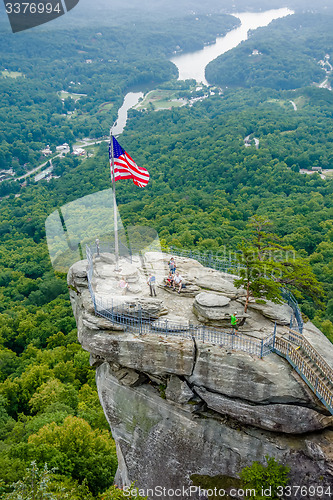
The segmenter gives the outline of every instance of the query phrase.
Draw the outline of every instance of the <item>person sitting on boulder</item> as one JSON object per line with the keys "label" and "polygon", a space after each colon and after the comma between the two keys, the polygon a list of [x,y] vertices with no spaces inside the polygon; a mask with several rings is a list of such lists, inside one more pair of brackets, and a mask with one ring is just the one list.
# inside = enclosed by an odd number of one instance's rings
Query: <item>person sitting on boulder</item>
{"label": "person sitting on boulder", "polygon": [[238,332],[238,324],[237,313],[236,311],[233,315],[232,313],[230,319],[231,323],[232,333],[235,334],[239,333]]}
{"label": "person sitting on boulder", "polygon": [[179,295],[182,288],[183,283],[183,279],[179,273],[180,272],[176,272],[176,274],[173,280],[173,290],[175,290],[177,286],[178,288],[177,293],[178,291]]}
{"label": "person sitting on boulder", "polygon": [[122,277],[118,284],[120,289],[121,289],[122,295],[125,295],[127,291],[129,288],[129,286],[124,277]]}
{"label": "person sitting on boulder", "polygon": [[173,285],[174,276],[173,275],[171,271],[170,271],[168,276],[165,281],[165,286],[170,287],[174,286]]}

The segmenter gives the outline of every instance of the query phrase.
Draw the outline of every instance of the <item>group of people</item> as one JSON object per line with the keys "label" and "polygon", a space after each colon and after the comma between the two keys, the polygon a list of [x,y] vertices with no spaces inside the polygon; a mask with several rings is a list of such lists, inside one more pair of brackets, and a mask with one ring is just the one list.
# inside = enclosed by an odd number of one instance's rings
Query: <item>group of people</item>
{"label": "group of people", "polygon": [[[168,276],[165,281],[166,286],[172,288],[180,294],[181,290],[184,286],[183,279],[182,277],[176,269],[177,267],[173,256],[168,263],[169,268],[169,272]],[[150,291],[150,296],[156,296],[156,277],[151,272],[148,277],[147,281]],[[233,334],[237,335],[238,331],[239,323],[237,316],[237,312],[235,312],[231,315],[230,319],[232,331]],[[119,287],[120,287],[124,295],[130,287],[123,276],[119,283]]]}
{"label": "group of people", "polygon": [[[185,287],[183,277],[176,270],[177,267],[173,256],[168,263],[169,268],[169,272],[168,276],[165,281],[165,285],[171,288],[176,291],[180,294],[182,288]],[[156,278],[153,274],[149,274],[147,282],[150,290],[150,296],[156,296]]]}
{"label": "group of people", "polygon": [[179,272],[174,273],[174,274],[170,271],[168,276],[166,279],[165,285],[171,288],[171,286],[175,292],[176,289],[179,294],[184,285],[182,276],[179,273]]}
{"label": "group of people", "polygon": [[167,278],[166,279],[165,285],[171,288],[171,287],[180,294],[181,290],[184,286],[184,281],[182,277],[176,269],[176,264],[174,258],[172,257],[168,263],[169,269],[169,273]]}

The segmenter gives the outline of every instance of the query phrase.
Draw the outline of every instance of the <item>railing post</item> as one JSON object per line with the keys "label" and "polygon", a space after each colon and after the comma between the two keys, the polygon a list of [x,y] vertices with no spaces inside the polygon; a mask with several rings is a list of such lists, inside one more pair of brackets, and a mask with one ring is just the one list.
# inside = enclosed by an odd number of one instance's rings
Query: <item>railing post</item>
{"label": "railing post", "polygon": [[260,357],[262,360],[263,356],[264,343],[264,339],[262,339],[261,342],[261,352]]}
{"label": "railing post", "polygon": [[319,379],[318,375],[317,377],[315,387],[315,392],[317,392],[318,383]]}
{"label": "railing post", "polygon": [[329,403],[328,403],[331,408],[332,408],[333,400],[333,394],[332,394],[330,399]]}
{"label": "railing post", "polygon": [[273,345],[272,350],[275,351],[276,334],[277,328],[277,323],[275,322],[273,337]]}
{"label": "railing post", "polygon": [[[137,313],[138,311],[138,319],[139,333],[140,337],[143,333],[143,329],[142,314],[142,308],[140,304]],[[133,319],[133,327],[134,325],[134,317]]]}

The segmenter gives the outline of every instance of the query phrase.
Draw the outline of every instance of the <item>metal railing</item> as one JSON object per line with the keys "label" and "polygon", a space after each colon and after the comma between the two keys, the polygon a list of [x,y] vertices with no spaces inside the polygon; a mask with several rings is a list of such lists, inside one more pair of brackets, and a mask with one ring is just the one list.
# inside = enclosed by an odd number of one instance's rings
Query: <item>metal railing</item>
{"label": "metal railing", "polygon": [[283,290],[282,288],[282,296],[293,310],[293,314],[290,321],[290,328],[294,330],[296,330],[301,334],[303,333],[303,329],[304,323],[302,317],[302,315],[300,310],[296,299],[292,293],[288,290],[284,288]]}
{"label": "metal railing", "polygon": [[[311,389],[318,398],[333,415],[333,391],[330,385],[330,379],[328,380],[326,376],[316,373],[307,360],[303,355],[301,351],[287,340],[283,338],[276,337],[274,347],[275,352],[286,359]],[[311,346],[311,349],[318,357],[319,355]]]}
{"label": "metal railing", "polygon": [[123,330],[141,335],[150,334],[162,334],[166,336],[174,336],[189,339],[194,339],[203,342],[219,345],[232,350],[238,350],[257,355],[261,358],[271,353],[274,345],[275,332],[271,335],[264,339],[250,338],[242,334],[234,335],[233,333],[220,329],[208,327],[204,325],[197,325],[177,323],[166,319],[159,319],[155,316],[149,314],[144,310],[140,304],[118,304],[96,296],[92,285],[93,271],[93,253],[87,245],[86,252],[88,263],[87,271],[88,285],[93,302],[94,308],[96,314],[107,319],[118,326],[123,326]]}
{"label": "metal railing", "polygon": [[315,349],[306,338],[302,335],[300,335],[293,331],[289,330],[287,337],[289,341],[296,345],[297,347],[301,348],[304,353],[315,365],[322,373],[331,383],[333,386],[333,370],[329,364],[325,360]]}
{"label": "metal railing", "polygon": [[[237,270],[245,268],[236,259],[230,256],[222,259],[218,254],[214,254],[211,252],[200,252],[196,250],[187,250],[174,247],[170,247],[170,253],[182,257],[193,258],[205,266],[229,274],[233,272],[237,274]],[[281,290],[281,294],[293,311],[290,321],[290,328],[297,330],[301,335],[303,332],[303,326],[304,324],[301,312],[296,299],[292,293],[288,289],[282,288]]]}
{"label": "metal railing", "polygon": [[95,297],[93,293],[93,301],[96,314],[105,318],[117,325],[122,325],[125,331],[139,335],[156,334],[161,334],[167,337],[170,336],[196,340],[218,345],[235,350],[239,350],[262,357],[272,353],[273,335],[263,340],[248,337],[240,334],[236,335],[226,331],[209,327],[202,325],[187,324],[174,322],[167,319],[158,319],[148,314],[138,304],[135,308],[130,304],[121,306],[115,305],[110,301]]}
{"label": "metal railing", "polygon": [[[333,370],[328,364],[302,335],[292,330],[288,332],[287,339],[276,336],[277,327],[275,322],[273,334],[262,340],[241,335],[235,335],[226,331],[201,325],[183,324],[170,321],[166,319],[159,319],[143,310],[141,304],[117,304],[96,296],[92,286],[94,253],[87,245],[86,252],[88,263],[87,273],[88,285],[96,314],[107,319],[125,331],[141,335],[156,334],[178,337],[216,344],[232,350],[240,350],[262,358],[274,352],[286,359],[324,405],[333,415]],[[312,362],[321,372],[317,374],[310,364]],[[295,299],[288,294],[290,301]]]}
{"label": "metal railing", "polygon": [[170,253],[177,256],[189,258],[196,260],[206,267],[208,267],[228,274],[232,271],[236,271],[244,267],[234,258],[230,254],[229,258],[222,258],[217,254],[215,254],[209,251],[205,252],[201,252],[197,250],[190,250],[182,249],[174,247],[170,247]]}

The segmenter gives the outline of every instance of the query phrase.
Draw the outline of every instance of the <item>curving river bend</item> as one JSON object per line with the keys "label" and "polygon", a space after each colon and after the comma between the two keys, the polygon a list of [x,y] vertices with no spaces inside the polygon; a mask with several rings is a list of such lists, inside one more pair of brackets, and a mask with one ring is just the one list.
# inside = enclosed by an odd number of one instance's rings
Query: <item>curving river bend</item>
{"label": "curving river bend", "polygon": [[179,71],[179,80],[194,79],[198,82],[208,84],[205,78],[205,69],[209,62],[215,59],[220,55],[234,48],[247,39],[249,31],[266,26],[276,19],[291,15],[295,12],[287,8],[282,8],[256,13],[245,12],[231,15],[241,20],[241,25],[222,37],[218,37],[215,43],[195,52],[179,55],[170,59],[177,67]]}
{"label": "curving river bend", "polygon": [[[231,14],[241,20],[241,25],[231,31],[225,36],[217,38],[216,43],[205,47],[198,51],[177,55],[169,60],[177,66],[179,73],[179,80],[194,79],[199,83],[203,83],[208,84],[205,78],[205,69],[207,64],[222,54],[234,48],[247,39],[249,31],[269,25],[273,20],[285,17],[294,13],[293,11],[287,8],[280,8],[257,13],[249,12]],[[113,134],[120,135],[123,131],[127,121],[127,114],[128,110],[135,106],[143,95],[143,92],[129,92],[125,97],[123,104],[118,112],[118,117],[113,127]]]}

